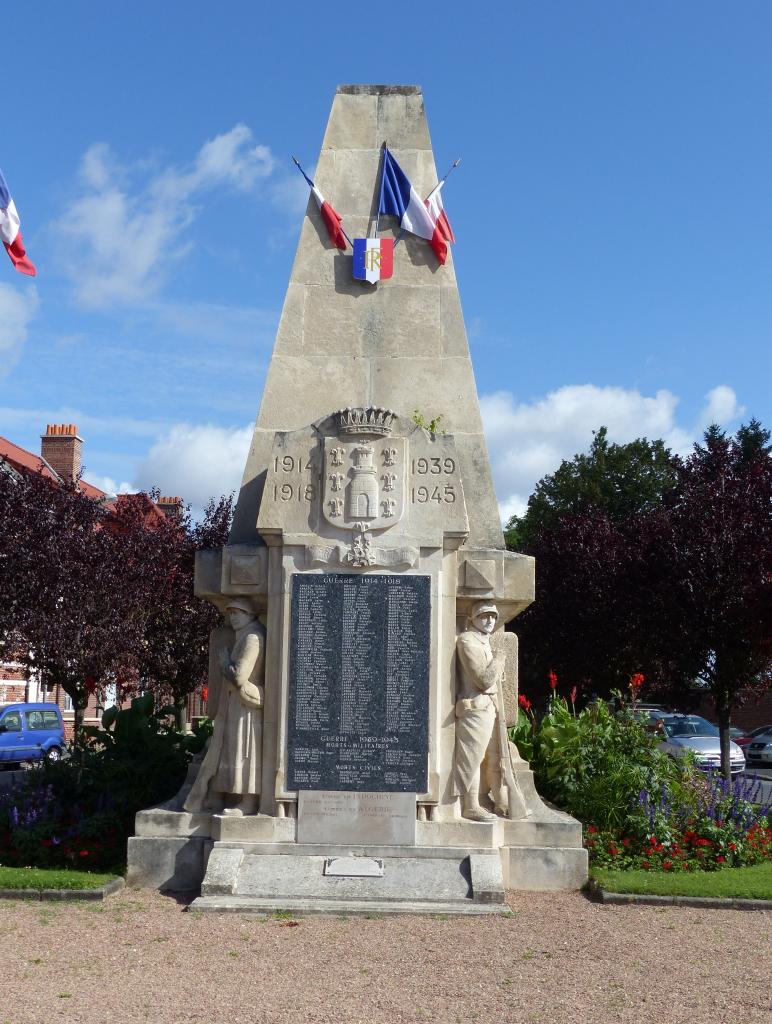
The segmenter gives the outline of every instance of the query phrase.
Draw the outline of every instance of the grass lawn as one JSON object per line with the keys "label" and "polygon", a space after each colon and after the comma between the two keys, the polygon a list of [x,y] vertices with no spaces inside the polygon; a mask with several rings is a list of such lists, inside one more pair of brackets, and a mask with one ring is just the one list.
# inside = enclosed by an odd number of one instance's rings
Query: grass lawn
{"label": "grass lawn", "polygon": [[24,867],[12,867],[0,866],[0,889],[91,889],[100,887],[116,877],[114,874],[96,873],[64,869],[47,869]]}
{"label": "grass lawn", "polygon": [[711,872],[677,873],[634,870],[624,871],[600,868],[591,868],[591,876],[602,888],[610,892],[661,895],[759,899],[772,900],[772,861],[748,867],[726,868]]}

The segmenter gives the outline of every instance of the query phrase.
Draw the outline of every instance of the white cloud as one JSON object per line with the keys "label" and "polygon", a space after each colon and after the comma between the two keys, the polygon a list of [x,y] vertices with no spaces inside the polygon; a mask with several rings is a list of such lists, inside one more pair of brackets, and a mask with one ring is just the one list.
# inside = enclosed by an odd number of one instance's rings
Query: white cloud
{"label": "white cloud", "polygon": [[730,424],[744,414],[733,389],[721,384],[706,394],[705,405],[692,426],[681,425],[675,420],[679,398],[670,391],[660,390],[653,396],[644,396],[638,390],[588,385],[568,385],[530,403],[520,402],[507,390],[481,396],[481,408],[502,518],[504,522],[513,514],[522,514],[535,485],[543,476],[556,470],[561,461],[589,448],[593,431],[605,424],[612,441],[623,443],[645,436],[652,440],[661,438],[674,451],[685,455],[708,423]]}
{"label": "white cloud", "polygon": [[152,420],[129,416],[99,416],[85,413],[82,408],[70,406],[44,407],[17,407],[0,405],[0,422],[23,428],[31,429],[37,433],[48,423],[76,423],[81,434],[88,433],[137,437],[156,437],[165,426],[164,421],[160,419]]}
{"label": "white cloud", "polygon": [[719,385],[706,394],[706,404],[700,416],[700,425],[703,429],[713,423],[721,425],[731,422],[743,416],[746,410],[744,406],[738,404],[736,395],[733,389],[725,385]]}
{"label": "white cloud", "polygon": [[29,323],[37,313],[40,303],[36,289],[32,286],[17,288],[5,283],[0,283],[0,380],[8,373],[18,361],[27,338]]}
{"label": "white cloud", "polygon": [[[87,308],[103,308],[116,303],[133,304],[146,302],[159,291],[170,265],[189,250],[184,231],[198,214],[193,200],[210,189],[226,187],[247,193],[273,174],[276,164],[268,146],[252,144],[252,131],[241,123],[205,143],[189,167],[170,167],[151,172],[147,165],[121,168],[107,144],[95,143],[85,153],[79,170],[85,192],[73,200],[53,225],[65,271],[72,280],[76,302]],[[131,190],[131,182],[141,169],[142,185]]]}
{"label": "white cloud", "polygon": [[104,476],[88,474],[87,481],[101,490],[105,491],[108,495],[113,496],[120,494],[134,493],[139,489],[131,483],[125,481],[119,482],[109,476]]}
{"label": "white cloud", "polygon": [[253,433],[252,425],[236,428],[226,428],[213,425],[177,424],[159,438],[139,465],[136,473],[137,485],[145,491],[157,486],[163,494],[179,495],[196,510],[203,508],[210,498],[238,491]]}

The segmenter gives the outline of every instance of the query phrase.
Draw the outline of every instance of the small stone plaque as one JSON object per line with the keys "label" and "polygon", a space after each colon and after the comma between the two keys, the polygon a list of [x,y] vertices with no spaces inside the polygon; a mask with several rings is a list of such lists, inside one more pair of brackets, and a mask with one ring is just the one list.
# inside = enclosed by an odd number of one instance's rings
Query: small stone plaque
{"label": "small stone plaque", "polygon": [[428,576],[326,573],[322,574],[296,574],[292,577],[288,722],[288,788],[292,790],[424,793],[427,788],[428,758],[428,704],[430,649],[430,580]]}
{"label": "small stone plaque", "polygon": [[297,841],[302,844],[349,845],[371,846],[378,845],[415,845],[416,815],[416,797],[414,793],[299,791]]}
{"label": "small stone plaque", "polygon": [[359,856],[351,856],[349,857],[338,857],[326,858],[324,866],[324,875],[346,877],[384,877],[384,863],[381,859]]}

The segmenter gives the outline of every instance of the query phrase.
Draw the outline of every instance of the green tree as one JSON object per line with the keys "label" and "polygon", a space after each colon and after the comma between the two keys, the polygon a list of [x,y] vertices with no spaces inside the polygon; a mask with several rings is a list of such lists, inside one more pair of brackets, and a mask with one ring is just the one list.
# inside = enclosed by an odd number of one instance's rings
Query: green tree
{"label": "green tree", "polygon": [[650,441],[643,437],[624,444],[609,442],[607,427],[601,426],[594,434],[589,451],[563,461],[558,469],[541,480],[529,500],[525,516],[513,516],[506,525],[505,536],[510,550],[528,551],[539,529],[553,529],[565,515],[578,515],[592,508],[601,509],[613,521],[618,521],[657,505],[666,491],[675,483],[678,461],[661,440]]}
{"label": "green tree", "polygon": [[705,679],[713,696],[720,733],[723,771],[729,777],[729,729],[732,711],[742,691],[767,691],[772,683],[772,457],[769,444],[770,433],[755,419],[730,438],[714,424],[679,470],[677,483],[646,523],[650,538],[641,585],[649,600],[653,618],[650,624],[651,640],[685,677]]}

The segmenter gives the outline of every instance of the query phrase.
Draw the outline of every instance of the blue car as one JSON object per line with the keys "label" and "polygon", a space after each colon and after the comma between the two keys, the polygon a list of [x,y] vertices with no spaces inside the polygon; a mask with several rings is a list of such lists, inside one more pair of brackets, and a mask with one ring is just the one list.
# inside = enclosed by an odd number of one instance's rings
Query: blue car
{"label": "blue car", "polygon": [[64,725],[59,707],[53,703],[15,703],[0,707],[0,766],[8,766],[22,762],[41,760],[45,757],[52,760],[60,759],[65,742]]}

